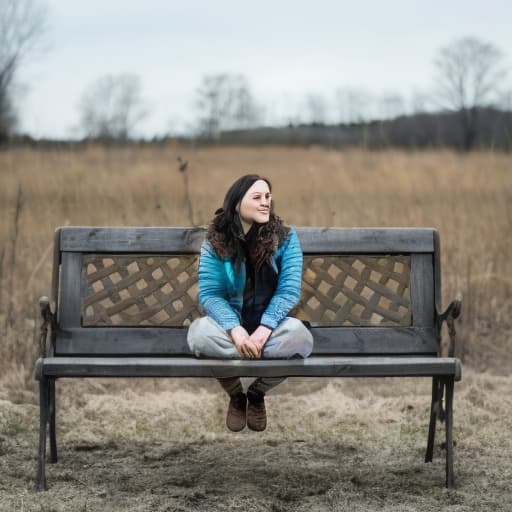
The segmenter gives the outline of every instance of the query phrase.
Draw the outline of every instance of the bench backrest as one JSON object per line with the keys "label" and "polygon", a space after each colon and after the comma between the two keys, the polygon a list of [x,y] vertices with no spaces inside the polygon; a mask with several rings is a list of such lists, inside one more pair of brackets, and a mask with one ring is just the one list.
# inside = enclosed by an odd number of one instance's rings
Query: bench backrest
{"label": "bench backrest", "polygon": [[[186,341],[187,325],[202,314],[197,301],[197,274],[199,249],[205,234],[205,228],[147,227],[63,227],[56,231],[56,263],[60,261],[60,273],[53,279],[59,289],[58,328],[55,350],[56,355],[190,355]],[[314,353],[348,355],[416,355],[435,354],[438,350],[435,309],[440,297],[439,240],[436,230],[428,228],[305,228],[297,228],[304,256],[302,297],[292,315],[310,323],[315,339]]]}

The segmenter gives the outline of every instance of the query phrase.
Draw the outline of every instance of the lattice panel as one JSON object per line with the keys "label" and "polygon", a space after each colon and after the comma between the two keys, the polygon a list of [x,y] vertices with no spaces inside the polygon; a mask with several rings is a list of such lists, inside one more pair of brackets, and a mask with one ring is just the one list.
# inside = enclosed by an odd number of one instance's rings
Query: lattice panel
{"label": "lattice panel", "polygon": [[[197,276],[199,255],[187,255],[146,256],[112,255],[85,255],[82,276],[82,323],[83,327],[102,326],[187,326],[200,315],[197,298],[198,289]],[[410,258],[406,256],[316,256],[304,256],[302,291],[300,303],[290,314],[315,325],[332,326],[410,326],[412,319],[410,307]]]}
{"label": "lattice panel", "polygon": [[200,316],[197,301],[198,288],[197,283],[198,255],[147,256],[103,255],[85,255],[82,275],[83,289],[85,293],[82,302],[82,326],[187,326],[196,318]]}
{"label": "lattice panel", "polygon": [[362,256],[304,256],[302,294],[299,304],[291,314],[314,325],[333,326],[410,326],[412,321],[410,306],[410,256]]}

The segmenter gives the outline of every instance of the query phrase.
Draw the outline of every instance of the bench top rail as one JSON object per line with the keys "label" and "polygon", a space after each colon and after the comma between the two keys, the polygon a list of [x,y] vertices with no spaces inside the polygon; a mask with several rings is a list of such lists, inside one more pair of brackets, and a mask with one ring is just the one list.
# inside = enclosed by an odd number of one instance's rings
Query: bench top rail
{"label": "bench top rail", "polygon": [[[205,235],[205,227],[69,227],[61,227],[60,250],[68,252],[114,252],[131,253],[136,252],[197,253]],[[297,227],[296,228],[304,253],[393,253],[434,252],[434,229],[430,228],[339,228]]]}

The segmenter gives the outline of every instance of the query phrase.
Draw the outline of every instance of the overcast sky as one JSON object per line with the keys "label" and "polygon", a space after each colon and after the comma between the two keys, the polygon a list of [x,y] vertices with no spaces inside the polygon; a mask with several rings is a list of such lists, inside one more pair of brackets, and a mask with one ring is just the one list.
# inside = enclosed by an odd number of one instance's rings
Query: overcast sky
{"label": "overcast sky", "polygon": [[210,73],[240,73],[246,76],[256,99],[265,106],[265,120],[270,123],[282,123],[299,115],[307,94],[323,95],[329,108],[328,119],[336,120],[335,91],[343,86],[365,90],[377,97],[397,93],[403,95],[409,109],[414,97],[431,90],[434,83],[433,60],[439,48],[460,37],[471,36],[493,43],[505,53],[507,64],[512,61],[512,2],[508,0],[385,0],[261,0],[254,2],[227,0],[86,0],[49,0],[48,25],[43,51],[22,68],[19,78],[25,90],[20,115],[22,129],[35,136],[56,137],[78,136],[78,103],[87,85],[103,74],[134,73],[140,75],[150,114],[140,126],[139,134],[149,136],[182,131],[192,126],[197,116],[195,93],[203,75]]}

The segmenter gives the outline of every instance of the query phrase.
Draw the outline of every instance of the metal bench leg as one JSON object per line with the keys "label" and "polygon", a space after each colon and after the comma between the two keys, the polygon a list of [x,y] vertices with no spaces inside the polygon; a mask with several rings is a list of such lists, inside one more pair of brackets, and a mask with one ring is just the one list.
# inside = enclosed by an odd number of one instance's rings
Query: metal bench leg
{"label": "metal bench leg", "polygon": [[439,378],[433,376],[432,385],[432,396],[429,427],[427,447],[425,458],[425,462],[432,462],[433,458],[433,453],[435,437],[436,424],[437,418],[437,414],[439,406],[440,395]]}
{"label": "metal bench leg", "polygon": [[454,484],[453,457],[453,434],[452,430],[453,426],[453,405],[454,383],[454,377],[445,379],[445,383],[446,403],[445,410],[446,448],[446,488],[453,488]]}
{"label": "metal bench leg", "polygon": [[49,463],[56,463],[58,459],[56,437],[56,379],[51,379],[49,382],[49,422],[50,444],[50,452]]}
{"label": "metal bench leg", "polygon": [[39,444],[38,465],[38,469],[36,487],[38,491],[46,490],[45,465],[47,428],[49,412],[49,387],[48,380],[42,376],[39,381],[40,395],[40,429]]}

